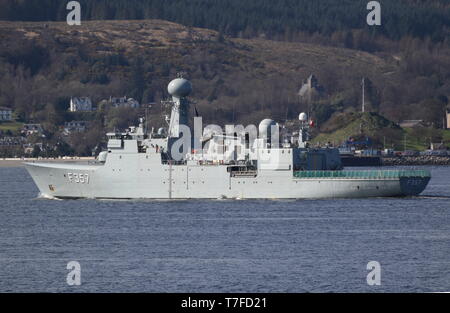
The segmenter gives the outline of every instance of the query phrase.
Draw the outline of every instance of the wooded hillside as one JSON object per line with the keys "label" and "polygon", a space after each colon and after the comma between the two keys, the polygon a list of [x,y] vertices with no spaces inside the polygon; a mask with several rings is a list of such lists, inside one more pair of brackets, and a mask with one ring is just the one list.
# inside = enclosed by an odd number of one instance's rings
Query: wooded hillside
{"label": "wooded hillside", "polygon": [[[303,81],[313,73],[317,78],[323,92],[310,103],[314,117],[320,127],[335,114],[361,111],[361,79],[365,78],[366,110],[375,112],[395,122],[407,119],[420,119],[435,127],[442,128],[444,112],[450,98],[450,78],[449,1],[383,1],[383,26],[369,28],[365,22],[367,1],[289,0],[276,1],[256,0],[238,1],[194,0],[189,2],[178,0],[168,2],[160,0],[125,1],[107,0],[82,1],[82,26],[69,26],[64,22],[50,22],[46,20],[66,20],[66,1],[52,0],[28,1],[0,0],[0,20],[45,20],[45,22],[0,22],[0,106],[13,108],[16,121],[42,123],[52,137],[65,122],[75,119],[92,120],[92,144],[102,135],[105,129],[122,128],[133,122],[139,113],[104,109],[91,114],[76,116],[67,112],[70,96],[90,96],[96,106],[104,98],[125,96],[132,97],[145,104],[155,102],[149,116],[159,124],[164,110],[158,102],[167,97],[166,84],[181,71],[193,82],[197,109],[207,123],[257,123],[264,118],[271,117],[281,122],[296,118],[299,112],[307,110],[307,101],[299,98],[298,93]],[[177,21],[184,25],[158,19],[129,21],[121,19],[144,19],[151,17]],[[86,21],[105,18],[117,21]]]}

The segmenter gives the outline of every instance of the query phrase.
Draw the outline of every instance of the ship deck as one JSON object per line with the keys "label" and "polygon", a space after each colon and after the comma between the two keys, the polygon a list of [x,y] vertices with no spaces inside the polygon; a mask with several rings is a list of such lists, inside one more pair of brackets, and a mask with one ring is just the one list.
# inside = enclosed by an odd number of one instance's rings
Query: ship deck
{"label": "ship deck", "polygon": [[294,177],[304,179],[328,178],[330,179],[334,178],[339,179],[396,179],[413,177],[428,178],[432,177],[430,171],[426,170],[359,170],[361,171],[354,170],[349,171],[343,170],[345,171],[298,171],[294,172]]}

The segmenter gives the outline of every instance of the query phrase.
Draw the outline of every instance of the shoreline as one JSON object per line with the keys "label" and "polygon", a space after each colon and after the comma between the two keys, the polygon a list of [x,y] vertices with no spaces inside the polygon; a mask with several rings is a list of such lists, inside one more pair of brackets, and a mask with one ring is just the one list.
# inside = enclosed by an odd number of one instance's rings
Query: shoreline
{"label": "shoreline", "polygon": [[450,156],[401,156],[397,157],[382,157],[382,166],[421,166],[425,165],[440,166],[450,166]]}
{"label": "shoreline", "polygon": [[[450,166],[450,156],[404,156],[402,157],[382,157],[381,159],[382,163],[381,167],[386,166],[422,166],[426,165],[435,166]],[[65,162],[88,161],[94,161],[96,157],[65,157],[61,158],[10,158],[0,159],[0,168],[11,167],[24,167],[23,163],[28,162]]]}

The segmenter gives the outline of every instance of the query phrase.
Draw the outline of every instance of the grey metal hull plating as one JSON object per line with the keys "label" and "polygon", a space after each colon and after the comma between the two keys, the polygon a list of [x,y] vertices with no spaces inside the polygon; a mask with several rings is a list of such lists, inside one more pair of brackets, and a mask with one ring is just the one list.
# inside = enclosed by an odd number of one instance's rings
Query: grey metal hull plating
{"label": "grey metal hull plating", "polygon": [[[167,165],[151,166],[145,158],[129,155],[126,163],[116,163],[112,165],[107,165],[35,163],[25,163],[26,167],[39,189],[42,196],[58,198],[137,199],[214,199],[220,198],[241,199],[301,199],[387,197],[418,195],[424,190],[431,178],[423,177],[393,178],[389,179],[309,178],[294,178],[292,171],[259,171],[257,177],[231,177],[226,165],[176,165]],[[127,164],[126,169],[119,164]]]}

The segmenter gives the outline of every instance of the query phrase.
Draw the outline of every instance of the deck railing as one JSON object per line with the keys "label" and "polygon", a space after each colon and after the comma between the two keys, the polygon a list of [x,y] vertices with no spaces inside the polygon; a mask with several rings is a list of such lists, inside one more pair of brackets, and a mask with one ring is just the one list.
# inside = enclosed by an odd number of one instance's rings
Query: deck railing
{"label": "deck railing", "polygon": [[430,171],[426,170],[362,170],[358,171],[298,171],[294,172],[294,177],[299,178],[332,178],[355,179],[393,179],[405,177],[431,177]]}

